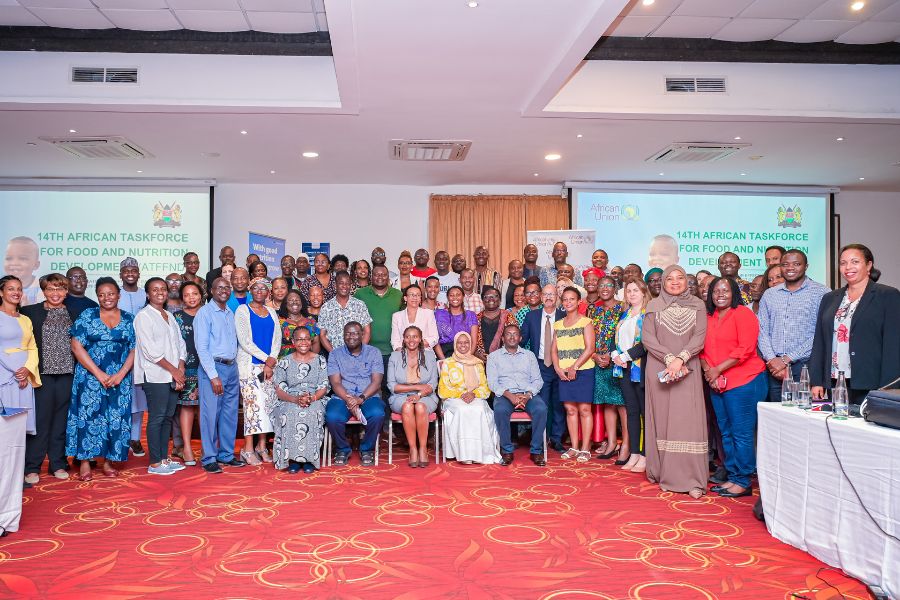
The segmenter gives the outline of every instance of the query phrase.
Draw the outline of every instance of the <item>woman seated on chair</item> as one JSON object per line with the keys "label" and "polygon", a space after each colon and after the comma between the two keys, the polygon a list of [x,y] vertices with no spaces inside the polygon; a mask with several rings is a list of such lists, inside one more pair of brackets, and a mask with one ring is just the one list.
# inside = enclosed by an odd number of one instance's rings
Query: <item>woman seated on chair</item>
{"label": "woman seated on chair", "polygon": [[402,337],[402,347],[391,354],[388,365],[388,387],[392,394],[388,402],[392,412],[399,414],[409,446],[409,466],[425,468],[428,463],[427,445],[429,422],[429,416],[436,411],[438,400],[435,393],[438,381],[438,370],[434,353],[425,351],[422,332],[416,325],[409,325],[404,331]]}
{"label": "woman seated on chair", "polygon": [[441,364],[440,373],[439,394],[443,401],[444,435],[444,453],[447,458],[455,458],[461,463],[495,464],[500,462],[499,439],[492,411],[486,400],[490,393],[487,383],[483,362],[473,354],[473,343],[471,334],[459,331],[454,338],[454,351],[452,356]]}
{"label": "woman seated on chair", "polygon": [[274,431],[273,458],[276,470],[287,469],[289,473],[297,473],[302,469],[306,474],[313,473],[320,465],[320,454],[324,433],[325,396],[329,388],[326,360],[312,349],[312,335],[307,327],[296,327],[292,333],[292,352],[279,360],[275,368],[273,378],[277,399],[272,410],[272,420]]}

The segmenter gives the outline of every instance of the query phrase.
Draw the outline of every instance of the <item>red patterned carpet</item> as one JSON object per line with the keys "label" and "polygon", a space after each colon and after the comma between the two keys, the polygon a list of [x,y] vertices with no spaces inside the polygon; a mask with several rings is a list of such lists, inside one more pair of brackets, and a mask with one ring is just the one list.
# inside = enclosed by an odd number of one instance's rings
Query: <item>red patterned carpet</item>
{"label": "red patterned carpet", "polygon": [[[26,490],[21,531],[0,540],[0,598],[271,598],[275,597],[395,599],[566,599],[839,598],[839,594],[816,577],[823,563],[773,539],[751,515],[752,502],[709,497],[699,500],[661,492],[640,475],[623,472],[607,461],[575,466],[552,455],[548,469],[533,467],[521,449],[512,467],[447,464],[410,470],[398,451],[394,465],[360,468],[356,454],[348,468],[326,468],[312,476],[275,473],[271,465],[227,470],[223,475],[208,475],[197,466],[165,478],[146,475],[146,459],[131,459],[119,480],[108,480],[96,472],[93,482],[61,481],[44,476],[34,489]],[[828,568],[820,574],[847,598],[869,598],[862,584]]]}

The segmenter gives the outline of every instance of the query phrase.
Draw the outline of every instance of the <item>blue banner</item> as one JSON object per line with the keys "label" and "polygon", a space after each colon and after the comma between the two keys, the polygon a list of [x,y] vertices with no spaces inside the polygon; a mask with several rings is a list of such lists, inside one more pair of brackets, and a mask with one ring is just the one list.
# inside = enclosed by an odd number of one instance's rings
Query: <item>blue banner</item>
{"label": "blue banner", "polygon": [[257,254],[262,262],[267,266],[270,277],[281,275],[280,262],[285,254],[286,244],[285,239],[248,231],[249,239],[249,253]]}
{"label": "blue banner", "polygon": [[331,254],[330,249],[330,242],[320,242],[316,243],[312,242],[301,242],[301,253],[306,255],[311,263],[314,259],[316,254],[322,253],[330,258]]}

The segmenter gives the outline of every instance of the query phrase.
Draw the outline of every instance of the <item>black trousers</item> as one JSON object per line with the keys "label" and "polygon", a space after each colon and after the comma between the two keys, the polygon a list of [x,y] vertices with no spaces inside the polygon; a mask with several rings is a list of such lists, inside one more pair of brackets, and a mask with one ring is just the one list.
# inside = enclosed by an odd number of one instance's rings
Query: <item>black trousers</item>
{"label": "black trousers", "polygon": [[67,468],[65,450],[67,418],[71,397],[73,374],[55,375],[41,374],[42,386],[34,389],[35,405],[36,434],[26,436],[25,473],[39,473],[45,457],[49,457],[48,473]]}
{"label": "black trousers", "polygon": [[170,383],[144,383],[143,388],[147,397],[148,417],[146,431],[149,449],[150,464],[156,464],[168,457],[168,448],[172,427],[172,420],[177,404],[178,393],[172,388]]}
{"label": "black trousers", "polygon": [[645,388],[643,382],[634,382],[630,381],[631,363],[629,363],[629,367],[623,370],[623,377],[618,380],[625,404],[627,419],[627,429],[630,442],[631,452],[637,454],[643,454],[644,447],[641,435],[641,426],[645,411]]}

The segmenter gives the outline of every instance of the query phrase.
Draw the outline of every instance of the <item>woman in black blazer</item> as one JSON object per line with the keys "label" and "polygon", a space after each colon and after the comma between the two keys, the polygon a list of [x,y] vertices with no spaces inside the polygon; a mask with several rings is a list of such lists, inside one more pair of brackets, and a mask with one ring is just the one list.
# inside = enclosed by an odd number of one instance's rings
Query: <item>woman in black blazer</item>
{"label": "woman in black blazer", "polygon": [[880,273],[874,266],[874,258],[870,249],[860,244],[850,244],[840,250],[840,273],[848,285],[824,295],[820,304],[811,357],[809,363],[813,398],[823,398],[825,386],[832,386],[839,371],[844,371],[851,404],[860,404],[870,390],[877,389],[890,383],[900,375],[900,291],[893,287],[877,284]]}

